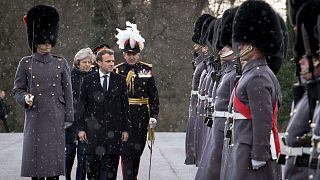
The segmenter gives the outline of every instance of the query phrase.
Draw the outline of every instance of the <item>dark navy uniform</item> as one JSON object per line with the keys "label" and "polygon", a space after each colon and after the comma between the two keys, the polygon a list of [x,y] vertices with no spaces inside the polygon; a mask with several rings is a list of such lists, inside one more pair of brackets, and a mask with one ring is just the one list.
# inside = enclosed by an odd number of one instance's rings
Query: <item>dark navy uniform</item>
{"label": "dark navy uniform", "polygon": [[[147,134],[147,130],[150,116],[156,119],[158,115],[159,109],[159,102],[158,91],[156,86],[154,77],[152,74],[152,65],[140,61],[135,64],[131,65],[126,62],[120,64],[115,67],[115,72],[126,77],[126,80],[128,89],[128,93],[130,108],[130,116],[132,128],[129,134],[129,139],[127,143],[125,143],[124,147],[122,160],[124,161],[128,158],[133,158],[133,167],[134,175],[138,174],[139,163],[140,161],[140,156],[142,155],[146,142]],[[126,169],[125,164],[127,163],[123,163],[124,167],[124,174]]]}

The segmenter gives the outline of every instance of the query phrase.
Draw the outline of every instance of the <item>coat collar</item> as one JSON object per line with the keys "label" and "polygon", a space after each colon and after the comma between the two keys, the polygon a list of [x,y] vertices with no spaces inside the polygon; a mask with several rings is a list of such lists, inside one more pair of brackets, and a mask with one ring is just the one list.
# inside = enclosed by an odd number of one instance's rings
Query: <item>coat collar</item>
{"label": "coat collar", "polygon": [[243,74],[246,73],[252,69],[257,67],[259,66],[263,66],[267,65],[267,63],[265,59],[266,58],[260,58],[262,59],[257,59],[249,61],[244,67],[243,70]]}
{"label": "coat collar", "polygon": [[39,54],[41,53],[34,53],[34,59],[40,62],[45,63],[49,63],[53,58],[54,57],[50,54],[52,53]]}

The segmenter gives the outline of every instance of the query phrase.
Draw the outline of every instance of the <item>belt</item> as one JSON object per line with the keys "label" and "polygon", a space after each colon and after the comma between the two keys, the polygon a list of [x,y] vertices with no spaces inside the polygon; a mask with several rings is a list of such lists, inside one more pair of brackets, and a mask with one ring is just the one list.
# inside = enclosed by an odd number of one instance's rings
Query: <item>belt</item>
{"label": "belt", "polygon": [[198,95],[198,91],[193,90],[192,92],[191,90],[191,95]]}
{"label": "belt", "polygon": [[214,111],[213,113],[213,117],[226,117],[224,118],[232,117],[232,114],[226,111]]}
{"label": "belt", "polygon": [[311,147],[292,147],[286,146],[286,155],[289,156],[301,156],[303,154],[310,154],[311,152]]}
{"label": "belt", "polygon": [[233,120],[248,119],[248,118],[245,117],[245,116],[240,113],[234,113],[230,116],[233,117]]}
{"label": "belt", "polygon": [[206,100],[206,96],[203,96],[198,94],[198,98],[203,101]]}
{"label": "belt", "polygon": [[149,98],[129,98],[129,104],[132,105],[148,105],[149,103]]}

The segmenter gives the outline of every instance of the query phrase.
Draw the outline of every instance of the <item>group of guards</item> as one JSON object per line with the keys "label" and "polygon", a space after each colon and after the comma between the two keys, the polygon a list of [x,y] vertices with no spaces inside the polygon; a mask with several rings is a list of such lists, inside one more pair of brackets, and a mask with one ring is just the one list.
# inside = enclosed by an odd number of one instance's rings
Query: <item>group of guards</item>
{"label": "group of guards", "polygon": [[[265,1],[259,0],[247,0],[238,6],[225,10],[221,18],[217,18],[207,14],[201,15],[195,23],[194,32],[192,39],[194,43],[194,56],[193,63],[194,69],[188,119],[186,139],[186,157],[185,164],[190,165],[195,164],[198,168],[195,180],[237,180],[248,179],[257,180],[286,179],[291,180],[320,179],[319,159],[320,147],[320,109],[319,105],[320,95],[320,58],[320,0],[290,0],[289,5],[291,23],[294,28],[295,42],[294,46],[297,82],[293,87],[294,98],[289,123],[283,138],[279,137],[277,126],[277,115],[282,103],[281,88],[276,76],[286,58],[288,42],[288,33],[284,19]],[[282,140],[285,147],[280,147],[280,140]]]}
{"label": "group of guards", "polygon": [[21,176],[29,177],[33,180],[58,180],[60,175],[65,175],[67,180],[71,179],[71,170],[77,153],[78,165],[76,175],[77,180],[87,179],[94,180],[116,180],[119,160],[121,155],[123,179],[130,180],[137,179],[139,168],[140,158],[145,147],[148,128],[152,129],[156,127],[159,108],[159,99],[151,64],[140,61],[140,53],[144,46],[144,40],[137,29],[136,25],[126,21],[127,28],[123,30],[117,29],[117,43],[123,51],[124,62],[115,66],[114,51],[106,44],[102,44],[93,49],[84,48],[77,52],[74,58],[73,68],[71,72],[67,61],[62,57],[51,54],[51,50],[57,42],[59,26],[59,13],[54,7],[46,5],[36,5],[29,10],[24,18],[28,37],[28,43],[33,55],[24,57],[20,60],[15,77],[13,93],[18,103],[25,111],[24,133],[21,172]]}

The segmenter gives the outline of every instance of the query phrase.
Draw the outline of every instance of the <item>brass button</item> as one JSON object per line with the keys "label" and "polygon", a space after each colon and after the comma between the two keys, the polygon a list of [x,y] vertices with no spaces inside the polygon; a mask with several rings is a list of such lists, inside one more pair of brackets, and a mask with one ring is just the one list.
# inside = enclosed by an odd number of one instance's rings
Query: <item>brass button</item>
{"label": "brass button", "polygon": [[58,69],[60,69],[60,66],[58,66]]}
{"label": "brass button", "polygon": [[38,87],[41,85],[37,84],[35,85]]}
{"label": "brass button", "polygon": [[32,78],[35,78],[35,76],[32,76]]}
{"label": "brass button", "polygon": [[43,93],[39,93],[39,96],[43,95],[41,94]]}
{"label": "brass button", "polygon": [[56,85],[57,84],[53,84],[54,88]]}
{"label": "brass button", "polygon": [[58,78],[59,76],[57,73],[56,77]]}
{"label": "brass button", "polygon": [[54,96],[54,93],[52,93],[52,96]]}

